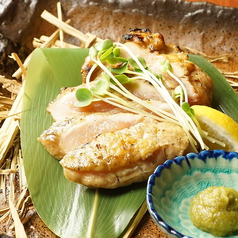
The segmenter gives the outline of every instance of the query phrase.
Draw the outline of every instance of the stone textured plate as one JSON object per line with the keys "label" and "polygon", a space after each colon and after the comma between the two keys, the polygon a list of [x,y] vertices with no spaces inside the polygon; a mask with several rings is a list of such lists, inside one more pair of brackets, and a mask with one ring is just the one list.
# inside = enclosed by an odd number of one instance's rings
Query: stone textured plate
{"label": "stone textured plate", "polygon": [[[85,33],[89,32],[103,38],[108,38],[118,41],[122,41],[124,36],[130,29],[139,28],[148,28],[153,32],[159,32],[163,34],[166,42],[188,47],[212,56],[229,55],[229,63],[220,62],[216,62],[216,66],[227,71],[238,71],[238,27],[238,8],[231,8],[218,6],[204,2],[189,2],[178,0],[107,0],[83,0],[68,0],[62,1],[63,17],[64,20],[71,19],[71,25],[77,29]],[[51,35],[56,28],[44,20],[40,16],[45,9],[57,16],[56,7],[58,0],[39,1],[41,0],[29,1],[17,0],[15,1],[6,1],[0,4],[0,33],[5,37],[23,46],[27,46],[31,50],[33,50],[32,43],[34,37],[38,38],[42,35]],[[135,232],[133,237],[166,237],[156,226],[147,214]],[[78,44],[77,40],[69,36],[65,36],[65,40],[71,43]],[[44,225],[37,225],[38,223],[34,221],[35,230],[44,229]],[[40,237],[55,237],[52,235],[48,236],[43,230]]]}

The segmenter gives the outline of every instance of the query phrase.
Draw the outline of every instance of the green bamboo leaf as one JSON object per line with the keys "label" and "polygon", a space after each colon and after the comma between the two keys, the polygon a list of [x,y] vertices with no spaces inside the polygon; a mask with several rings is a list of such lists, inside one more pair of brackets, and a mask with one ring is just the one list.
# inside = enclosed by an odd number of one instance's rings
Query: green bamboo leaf
{"label": "green bamboo leaf", "polygon": [[101,238],[108,237],[112,238],[120,237],[136,212],[143,202],[145,197],[146,183],[141,183],[126,187],[112,190],[92,189],[76,184],[69,182],[63,175],[62,168],[57,160],[50,156],[37,140],[38,136],[51,125],[52,121],[51,115],[46,112],[46,108],[49,102],[53,100],[58,94],[61,87],[75,86],[81,83],[81,79],[80,70],[85,58],[88,54],[88,49],[36,49],[33,53],[28,69],[25,88],[21,121],[21,142],[24,161],[24,166],[30,193],[34,204],[39,215],[48,227],[57,235],[61,237],[80,238],[89,238],[94,237]]}
{"label": "green bamboo leaf", "polygon": [[189,60],[193,62],[198,66],[212,78],[214,82],[214,91],[212,103],[212,107],[213,107],[225,113],[231,117],[237,122],[238,122],[238,97],[236,93],[230,85],[225,78],[215,66],[211,63],[201,56],[195,55],[189,55]]}

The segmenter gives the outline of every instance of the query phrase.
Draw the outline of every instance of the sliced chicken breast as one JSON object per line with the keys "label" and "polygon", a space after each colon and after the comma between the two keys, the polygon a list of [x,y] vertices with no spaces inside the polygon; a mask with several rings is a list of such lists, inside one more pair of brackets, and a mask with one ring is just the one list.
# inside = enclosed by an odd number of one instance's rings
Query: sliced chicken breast
{"label": "sliced chicken breast", "polygon": [[75,116],[84,116],[93,113],[106,112],[117,113],[121,112],[125,112],[125,110],[119,108],[105,102],[101,101],[97,101],[93,102],[89,105],[84,107],[79,107],[75,106],[77,99],[75,95],[77,89],[83,87],[87,87],[85,86],[87,85],[83,84],[81,85],[76,87],[62,88],[60,92],[56,98],[51,102],[49,104],[47,108],[47,112],[51,113],[52,116],[55,121],[64,119]]}
{"label": "sliced chicken breast", "polygon": [[[82,116],[86,116],[93,113],[100,113],[108,112],[111,114],[115,114],[124,112],[128,112],[128,110],[118,107],[103,101],[96,101],[87,106],[83,107],[74,106],[77,101],[75,96],[76,90],[81,87],[87,87],[83,84],[77,87],[63,88],[57,97],[48,105],[47,110],[52,116],[55,121],[77,116],[81,117]],[[143,100],[152,105],[155,105],[160,108],[166,111],[171,112],[168,106],[161,96],[156,90],[153,86],[143,80],[138,80],[135,82],[126,84],[125,87],[133,94],[137,97]],[[144,110],[150,111],[139,104],[128,99],[119,94],[117,94],[120,98],[122,98],[126,101],[130,102],[135,108],[140,108]],[[110,89],[110,91],[115,94],[117,93]]]}
{"label": "sliced chicken breast", "polygon": [[99,135],[89,143],[80,146],[66,155],[59,163],[63,166],[65,177],[71,181],[91,187],[110,188],[114,188],[124,186],[136,182],[145,181],[158,165],[163,163],[166,159],[172,159],[177,156],[182,155],[187,148],[189,143],[186,134],[180,126],[165,122],[158,122],[150,118],[131,127],[114,132],[110,132]]}
{"label": "sliced chicken breast", "polygon": [[109,132],[113,132],[124,128],[128,128],[144,120],[143,116],[137,115],[138,114],[126,113],[111,114],[109,113],[94,113],[86,116],[74,117],[65,119],[54,122],[51,127],[43,132],[38,139],[45,148],[51,155],[60,160],[65,155],[79,146],[90,142],[94,139],[100,134]]}

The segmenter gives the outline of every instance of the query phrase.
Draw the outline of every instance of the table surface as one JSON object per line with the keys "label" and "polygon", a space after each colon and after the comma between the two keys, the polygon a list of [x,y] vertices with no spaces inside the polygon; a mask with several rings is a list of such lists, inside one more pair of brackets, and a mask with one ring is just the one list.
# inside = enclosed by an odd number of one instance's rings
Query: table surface
{"label": "table surface", "polygon": [[219,5],[229,7],[237,7],[238,9],[238,1],[236,0],[187,0],[185,1],[197,2],[199,1],[208,2]]}

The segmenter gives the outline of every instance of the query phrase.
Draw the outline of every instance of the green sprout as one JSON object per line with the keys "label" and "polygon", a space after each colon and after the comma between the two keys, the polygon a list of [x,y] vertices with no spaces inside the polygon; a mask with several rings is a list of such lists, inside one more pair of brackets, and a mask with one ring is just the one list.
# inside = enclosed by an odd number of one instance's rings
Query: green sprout
{"label": "green sprout", "polygon": [[193,119],[197,118],[195,117],[195,113],[193,109],[191,108],[189,103],[183,103],[181,106],[184,111]]}
{"label": "green sprout", "polygon": [[100,77],[102,78],[98,79],[93,87],[91,87],[91,91],[95,94],[102,96],[106,95],[109,89],[109,80],[105,77]]}
{"label": "green sprout", "polygon": [[[131,65],[136,72],[138,70],[141,71],[141,67],[139,66],[135,60],[132,59],[134,58],[129,58],[128,60],[130,65]],[[147,65],[145,59],[141,57],[138,57],[137,59],[144,68],[147,69]]]}
{"label": "green sprout", "polygon": [[83,107],[87,106],[91,104],[93,100],[93,97],[91,91],[86,88],[80,88],[78,89],[77,89],[76,93],[76,97],[78,101],[75,104],[75,106],[79,107]]}
{"label": "green sprout", "polygon": [[171,71],[172,69],[172,67],[168,59],[167,59],[160,61],[160,63],[161,65],[159,69],[161,73],[166,73],[167,71]]}
{"label": "green sprout", "polygon": [[174,96],[175,98],[179,98],[180,100],[179,99],[180,103],[178,104],[182,105],[183,100],[184,96],[184,92],[181,86],[182,85],[178,85],[175,89],[174,92]]}
{"label": "green sprout", "polygon": [[[181,126],[187,135],[191,145],[196,152],[197,150],[197,141],[202,149],[207,149],[207,148],[203,141],[202,136],[204,133],[201,129],[188,102],[188,97],[186,89],[180,79],[173,74],[172,70],[172,66],[168,59],[162,60],[159,70],[162,74],[155,74],[149,69],[144,58],[140,57],[136,57],[126,45],[117,42],[113,43],[107,39],[103,41],[95,44],[89,51],[89,55],[94,63],[95,63],[87,75],[86,80],[87,89],[77,89],[76,96],[79,101],[76,106],[90,105],[94,101],[101,100],[113,105],[134,113],[138,113],[150,117],[159,121],[167,121]],[[150,83],[158,92],[163,98],[165,102],[169,105],[171,112],[168,112],[150,103],[137,97],[128,90],[125,85],[136,81],[138,79],[142,79]],[[163,74],[166,73],[178,82],[178,86],[174,89],[174,95],[171,95],[163,83],[164,79]],[[98,66],[103,72],[100,77],[91,84],[90,79],[93,72]],[[121,52],[126,52],[128,56],[125,58],[121,56]],[[179,105],[173,98],[180,98]],[[140,107],[135,106],[135,103],[142,106]]]}

